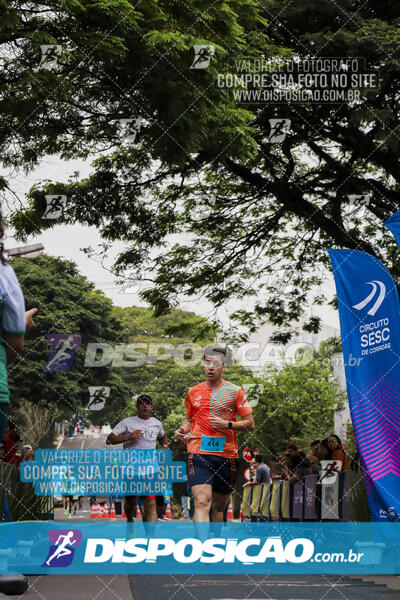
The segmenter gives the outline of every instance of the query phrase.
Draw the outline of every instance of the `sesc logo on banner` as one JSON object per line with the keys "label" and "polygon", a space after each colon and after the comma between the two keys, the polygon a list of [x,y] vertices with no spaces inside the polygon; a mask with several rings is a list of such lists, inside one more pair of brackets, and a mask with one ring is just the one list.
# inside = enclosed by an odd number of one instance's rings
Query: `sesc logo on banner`
{"label": "sesc logo on banner", "polygon": [[[382,305],[386,297],[386,286],[382,281],[376,280],[371,280],[362,285],[363,293],[363,297],[361,301],[353,305],[352,308],[356,309],[359,313],[367,318],[369,316],[376,319],[370,322],[361,322],[359,326],[360,338],[361,355],[364,356],[372,355],[383,350],[391,349],[390,336],[390,325],[389,317],[385,316],[381,318],[375,316]],[[365,285],[372,286],[366,295],[365,294]]]}
{"label": "sesc logo on banner", "polygon": [[386,293],[386,287],[384,283],[377,280],[366,283],[372,286],[372,290],[362,301],[357,304],[353,305],[353,308],[360,311],[364,309],[367,305],[372,303],[367,313],[373,317],[377,311],[380,307],[385,297]]}

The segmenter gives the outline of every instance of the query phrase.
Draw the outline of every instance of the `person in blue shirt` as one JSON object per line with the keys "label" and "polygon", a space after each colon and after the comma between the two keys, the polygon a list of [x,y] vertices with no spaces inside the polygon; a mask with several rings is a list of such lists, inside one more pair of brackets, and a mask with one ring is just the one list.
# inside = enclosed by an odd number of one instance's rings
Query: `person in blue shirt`
{"label": "person in blue shirt", "polygon": [[[38,311],[37,307],[26,312],[23,294],[14,270],[3,255],[4,247],[0,242],[0,442],[8,423],[10,399],[8,386],[7,369],[8,364],[14,361],[19,353],[23,350],[25,333],[34,326],[33,315]],[[4,232],[0,213],[0,239],[2,239]]]}

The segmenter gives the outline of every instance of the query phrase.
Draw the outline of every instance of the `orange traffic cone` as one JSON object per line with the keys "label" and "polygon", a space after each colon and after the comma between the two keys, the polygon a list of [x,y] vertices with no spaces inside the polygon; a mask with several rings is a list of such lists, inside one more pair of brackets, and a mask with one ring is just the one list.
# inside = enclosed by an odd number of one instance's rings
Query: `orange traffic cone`
{"label": "orange traffic cone", "polygon": [[232,521],[234,517],[233,514],[232,504],[230,503],[229,503],[227,515],[227,519],[228,521]]}
{"label": "orange traffic cone", "polygon": [[136,518],[141,518],[142,515],[141,514],[139,506],[137,504],[136,509]]}
{"label": "orange traffic cone", "polygon": [[185,513],[184,509],[182,509],[181,518],[185,518]]}
{"label": "orange traffic cone", "polygon": [[125,510],[123,510],[122,518],[126,518]]}
{"label": "orange traffic cone", "polygon": [[172,516],[171,514],[170,501],[168,501],[165,514],[165,519],[170,520],[171,520]]}
{"label": "orange traffic cone", "polygon": [[109,517],[109,511],[108,504],[106,501],[103,506],[102,513],[102,518],[104,519],[108,519]]}
{"label": "orange traffic cone", "polygon": [[98,514],[100,513],[100,505],[97,503],[93,503],[91,507],[91,511],[90,518],[93,519],[97,519],[102,515]]}
{"label": "orange traffic cone", "polygon": [[110,518],[112,519],[116,519],[115,505],[113,501],[111,505]]}

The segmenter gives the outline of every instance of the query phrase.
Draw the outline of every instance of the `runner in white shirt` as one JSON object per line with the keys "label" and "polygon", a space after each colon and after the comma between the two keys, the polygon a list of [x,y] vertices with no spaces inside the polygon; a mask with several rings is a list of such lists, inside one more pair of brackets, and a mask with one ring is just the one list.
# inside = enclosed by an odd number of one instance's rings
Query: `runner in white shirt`
{"label": "runner in white shirt", "polygon": [[[164,449],[169,449],[168,440],[160,421],[152,416],[153,404],[151,397],[145,394],[141,394],[137,399],[137,407],[138,415],[124,419],[113,428],[106,441],[107,444],[123,444],[123,449],[155,449],[157,440],[158,440]],[[143,516],[143,522],[153,522],[157,521],[156,496],[151,495],[142,497],[144,511]],[[128,522],[133,522],[136,511],[137,496],[125,496],[125,512]]]}

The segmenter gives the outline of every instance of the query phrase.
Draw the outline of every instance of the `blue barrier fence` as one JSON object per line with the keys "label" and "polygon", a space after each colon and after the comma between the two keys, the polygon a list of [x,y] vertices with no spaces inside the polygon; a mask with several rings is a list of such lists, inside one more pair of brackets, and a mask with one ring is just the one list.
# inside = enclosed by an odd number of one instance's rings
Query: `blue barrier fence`
{"label": "blue barrier fence", "polygon": [[242,518],[256,521],[370,521],[370,516],[367,501],[365,486],[362,474],[351,471],[344,471],[336,474],[335,481],[327,483],[320,483],[318,475],[307,475],[295,484],[280,480],[270,483],[244,487],[241,508]]}

